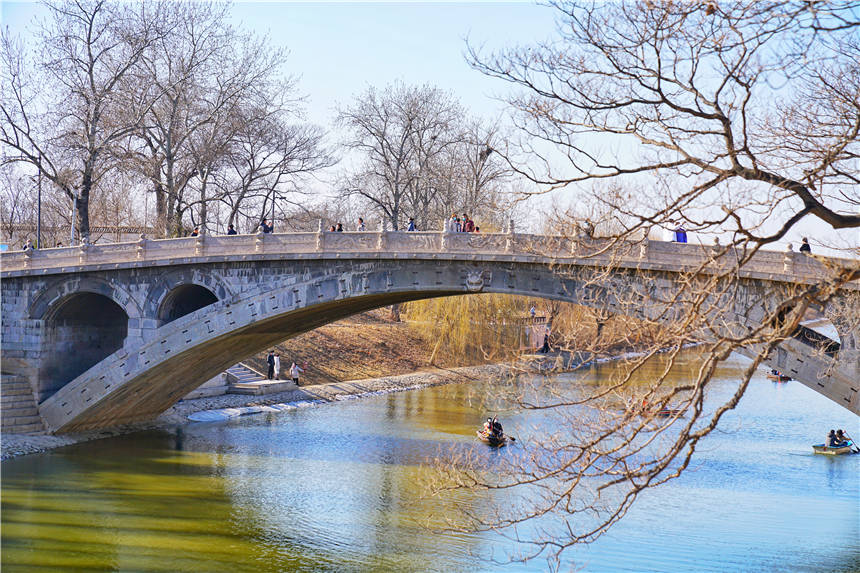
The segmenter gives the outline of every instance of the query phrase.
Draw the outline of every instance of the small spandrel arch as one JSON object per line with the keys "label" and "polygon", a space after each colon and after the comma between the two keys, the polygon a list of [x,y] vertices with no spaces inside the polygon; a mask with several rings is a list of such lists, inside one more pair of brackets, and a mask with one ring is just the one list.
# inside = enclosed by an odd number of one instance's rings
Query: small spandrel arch
{"label": "small spandrel arch", "polygon": [[164,325],[193,312],[217,302],[218,298],[214,293],[205,287],[195,284],[183,284],[172,289],[163,299],[159,307],[157,315],[160,324]]}

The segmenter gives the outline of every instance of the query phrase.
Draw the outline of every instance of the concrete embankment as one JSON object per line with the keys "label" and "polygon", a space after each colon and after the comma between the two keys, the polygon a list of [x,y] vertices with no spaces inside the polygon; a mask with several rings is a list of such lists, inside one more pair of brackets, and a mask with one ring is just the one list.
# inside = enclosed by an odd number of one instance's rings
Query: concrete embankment
{"label": "concrete embankment", "polygon": [[189,423],[194,423],[193,419],[204,421],[216,421],[249,414],[279,411],[328,403],[354,397],[368,396],[471,380],[476,378],[499,375],[509,370],[505,365],[484,365],[424,371],[401,375],[299,387],[289,391],[263,396],[254,396],[231,394],[181,401],[156,419],[149,422],[87,432],[56,435],[26,435],[2,434],[2,460],[18,456],[41,452],[77,443],[121,435],[149,429],[173,427]]}

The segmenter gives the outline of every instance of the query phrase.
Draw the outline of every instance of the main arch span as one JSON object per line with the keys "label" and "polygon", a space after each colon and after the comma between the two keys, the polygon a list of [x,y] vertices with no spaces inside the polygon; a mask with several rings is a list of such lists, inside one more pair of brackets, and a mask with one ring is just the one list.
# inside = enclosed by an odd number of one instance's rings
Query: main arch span
{"label": "main arch span", "polygon": [[[39,401],[39,411],[49,431],[72,431],[151,419],[200,384],[241,359],[291,337],[364,310],[417,299],[480,292],[524,295],[613,308],[618,313],[671,319],[661,301],[670,300],[679,279],[687,280],[715,252],[698,246],[644,241],[631,246],[623,253],[601,254],[603,245],[593,240],[506,234],[488,235],[383,232],[379,233],[314,233],[142,241],[132,244],[3,255],[4,369],[28,378]],[[715,294],[712,303],[720,306],[725,330],[759,326],[787,291],[822,274],[817,262],[795,254],[767,253],[745,266],[731,293]],[[840,352],[823,352],[822,340],[787,339],[768,359],[770,363],[857,414],[857,363],[853,330],[842,331]],[[91,339],[112,351],[61,372],[50,368],[58,316],[84,325],[87,306],[92,308]],[[61,311],[77,297],[94,297],[71,313]],[[843,289],[847,299],[856,295],[858,288],[853,282]],[[685,305],[678,303],[672,313],[682,313]],[[118,349],[104,346],[122,340]],[[120,335],[125,315],[125,337]],[[6,319],[17,314],[14,324]]]}

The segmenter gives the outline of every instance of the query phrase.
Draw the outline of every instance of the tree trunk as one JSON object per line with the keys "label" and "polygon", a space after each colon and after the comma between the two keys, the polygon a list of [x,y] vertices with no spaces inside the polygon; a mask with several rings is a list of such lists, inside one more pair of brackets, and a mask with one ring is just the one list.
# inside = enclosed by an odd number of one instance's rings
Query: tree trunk
{"label": "tree trunk", "polygon": [[391,305],[390,310],[390,317],[392,321],[397,322],[401,322],[401,304],[397,304]]}
{"label": "tree trunk", "polygon": [[156,184],[154,190],[156,201],[156,227],[162,238],[167,238],[167,226],[166,199],[164,190],[161,184]]}

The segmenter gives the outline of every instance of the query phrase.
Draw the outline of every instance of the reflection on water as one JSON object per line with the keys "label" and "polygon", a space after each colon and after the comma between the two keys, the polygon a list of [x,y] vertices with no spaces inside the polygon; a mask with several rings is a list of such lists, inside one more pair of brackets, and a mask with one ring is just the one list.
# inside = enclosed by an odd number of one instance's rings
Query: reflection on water
{"label": "reflection on water", "polygon": [[[408,571],[541,570],[544,563],[499,565],[475,560],[475,555],[500,557],[518,548],[493,534],[440,534],[432,531],[458,502],[477,507],[501,499],[483,491],[428,498],[420,484],[432,475],[426,461],[449,449],[472,450],[486,456],[489,467],[517,450],[489,451],[474,440],[474,429],[484,416],[467,385],[451,385],[242,419],[98,441],[2,462],[2,571],[56,570],[181,571]],[[829,458],[811,455],[810,443],[820,442],[829,427],[843,427],[858,435],[858,418],[798,383],[771,383],[761,375],[721,429],[702,444],[694,468],[681,478],[640,498],[638,505],[608,535],[568,556],[589,571],[651,571],[754,570],[855,571],[860,569],[860,456]],[[540,432],[540,425],[527,413],[507,412],[504,420],[511,433]],[[729,395],[744,363],[741,358],[721,370],[715,392]],[[605,378],[614,366],[604,365],[569,381]]]}

